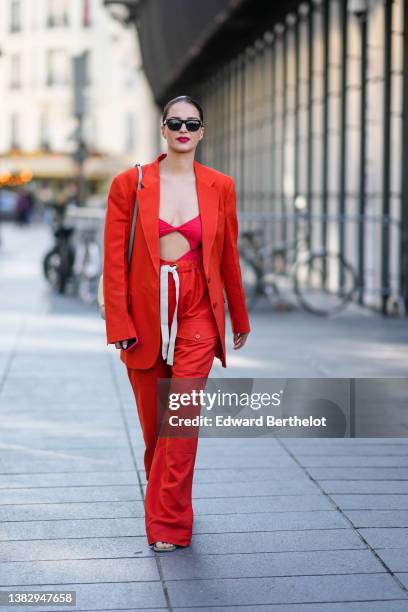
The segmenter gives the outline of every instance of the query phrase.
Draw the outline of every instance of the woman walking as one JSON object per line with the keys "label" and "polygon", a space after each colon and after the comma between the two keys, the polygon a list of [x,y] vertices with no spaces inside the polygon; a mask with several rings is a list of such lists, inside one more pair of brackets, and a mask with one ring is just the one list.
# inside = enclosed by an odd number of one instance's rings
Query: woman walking
{"label": "woman walking", "polygon": [[115,176],[110,189],[105,222],[103,279],[105,303],[107,343],[115,345],[125,366],[134,393],[145,444],[144,463],[147,482],[145,505],[145,520],[148,543],[158,552],[170,551],[190,544],[193,524],[192,493],[193,474],[197,448],[197,438],[160,437],[157,432],[158,379],[200,378],[200,382],[207,379],[216,356],[226,368],[224,288],[226,294],[234,339],[234,349],[243,348],[250,330],[237,247],[238,230],[235,185],[231,177],[194,160],[197,145],[204,135],[202,107],[189,96],[180,96],[168,102],[163,111],[161,132],[167,143],[167,151],[142,167],[141,189],[137,191],[138,213],[130,266],[127,265],[128,247],[139,172],[135,167]]}

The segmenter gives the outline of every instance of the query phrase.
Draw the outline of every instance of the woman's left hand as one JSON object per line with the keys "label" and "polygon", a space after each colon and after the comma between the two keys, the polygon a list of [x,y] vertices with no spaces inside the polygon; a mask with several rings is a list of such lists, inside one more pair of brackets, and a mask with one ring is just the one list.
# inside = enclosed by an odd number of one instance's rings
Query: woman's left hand
{"label": "woman's left hand", "polygon": [[242,333],[236,332],[238,333],[234,333],[234,350],[241,348],[245,345],[249,332],[247,333]]}

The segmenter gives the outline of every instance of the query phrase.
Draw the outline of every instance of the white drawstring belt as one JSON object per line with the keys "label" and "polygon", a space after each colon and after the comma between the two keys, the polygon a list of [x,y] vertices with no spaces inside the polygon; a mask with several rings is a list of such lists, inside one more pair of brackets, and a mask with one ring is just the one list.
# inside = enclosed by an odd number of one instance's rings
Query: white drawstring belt
{"label": "white drawstring belt", "polygon": [[[160,317],[162,340],[162,356],[168,365],[173,365],[173,359],[177,330],[177,314],[179,294],[179,276],[177,272],[177,265],[163,264],[160,269]],[[176,291],[176,302],[169,338],[168,315],[168,273],[171,272],[174,279]]]}

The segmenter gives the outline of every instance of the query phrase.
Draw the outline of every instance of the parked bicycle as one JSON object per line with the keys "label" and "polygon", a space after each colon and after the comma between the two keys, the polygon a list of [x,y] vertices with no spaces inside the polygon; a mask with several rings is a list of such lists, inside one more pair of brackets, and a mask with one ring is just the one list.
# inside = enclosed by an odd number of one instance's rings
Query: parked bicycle
{"label": "parked bicycle", "polygon": [[53,204],[54,212],[54,218],[52,223],[52,227],[55,243],[49,252],[47,252],[43,260],[43,272],[45,277],[56,292],[60,294],[64,294],[69,280],[72,278],[75,255],[75,250],[72,241],[72,237],[75,230],[73,226],[66,223],[65,216],[65,209]]}
{"label": "parked bicycle", "polygon": [[351,301],[358,286],[358,273],[342,254],[321,248],[309,250],[308,243],[310,232],[310,214],[301,210],[295,212],[295,219],[299,224],[296,238],[292,241],[285,241],[280,243],[264,244],[264,229],[247,230],[241,234],[240,249],[240,259],[243,282],[249,311],[253,309],[259,296],[265,296],[274,308],[281,309],[290,309],[296,306],[290,296],[295,296],[299,305],[307,311],[315,315],[328,316],[339,313]]}
{"label": "parked bicycle", "polygon": [[97,229],[91,224],[87,224],[86,221],[81,219],[81,223],[77,223],[77,239],[75,260],[73,269],[75,289],[77,295],[84,303],[91,304],[96,303],[99,278],[101,273],[102,261],[101,249],[96,237],[97,235]]}
{"label": "parked bicycle", "polygon": [[105,211],[88,207],[81,207],[70,205],[66,210],[54,205],[55,214],[52,226],[56,242],[50,251],[45,255],[43,263],[44,273],[53,288],[59,293],[68,293],[68,287],[70,295],[77,295],[84,303],[91,304],[96,303],[98,286],[102,265],[102,257],[99,233],[101,229]]}

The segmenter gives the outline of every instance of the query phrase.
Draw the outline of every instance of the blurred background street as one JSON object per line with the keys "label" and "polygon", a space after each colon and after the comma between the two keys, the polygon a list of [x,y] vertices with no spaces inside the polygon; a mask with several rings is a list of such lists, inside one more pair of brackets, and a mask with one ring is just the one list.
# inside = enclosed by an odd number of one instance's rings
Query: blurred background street
{"label": "blurred background street", "polygon": [[204,106],[205,136],[197,151],[197,160],[234,177],[237,189],[240,257],[252,328],[245,348],[235,352],[227,319],[227,370],[214,361],[212,378],[408,378],[408,174],[404,172],[408,149],[408,0],[324,0],[281,2],[251,0],[0,0],[0,209],[0,590],[76,590],[78,611],[137,610],[371,612],[408,610],[408,447],[405,412],[401,411],[399,437],[342,439],[268,438],[200,439],[193,491],[195,520],[192,546],[168,555],[155,555],[146,544],[143,503],[146,484],[143,467],[143,445],[134,399],[118,350],[106,344],[104,323],[97,310],[96,293],[103,259],[102,238],[108,188],[114,176],[138,162],[149,163],[164,147],[159,128],[162,107],[173,95],[190,94]]}

